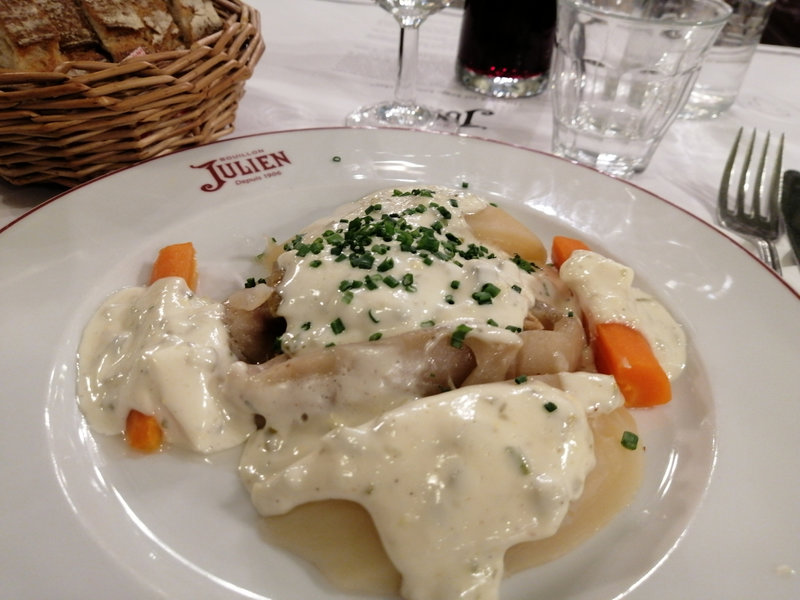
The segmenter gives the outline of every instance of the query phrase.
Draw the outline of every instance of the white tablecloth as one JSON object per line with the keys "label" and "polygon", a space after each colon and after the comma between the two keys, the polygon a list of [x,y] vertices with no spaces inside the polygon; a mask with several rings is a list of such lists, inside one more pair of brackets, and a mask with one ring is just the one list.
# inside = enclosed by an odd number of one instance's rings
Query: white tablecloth
{"label": "white tablecloth", "polygon": [[[356,107],[392,96],[396,67],[398,28],[391,16],[367,0],[249,0],[260,12],[267,49],[251,80],[237,116],[236,135],[279,130],[343,125],[345,115]],[[717,189],[725,160],[738,127],[786,133],[784,163],[787,168],[800,168],[800,49],[760,45],[736,104],[718,119],[709,121],[675,121],[646,172],[631,178],[632,182],[713,224]],[[460,9],[448,9],[429,18],[421,28],[419,100],[459,115],[463,133],[549,151],[552,127],[549,93],[528,99],[506,100],[489,98],[465,90],[455,80],[454,69],[461,15]],[[59,191],[55,186],[14,187],[0,182],[0,228]],[[779,248],[786,281],[800,291],[800,270],[785,238],[780,239]]]}

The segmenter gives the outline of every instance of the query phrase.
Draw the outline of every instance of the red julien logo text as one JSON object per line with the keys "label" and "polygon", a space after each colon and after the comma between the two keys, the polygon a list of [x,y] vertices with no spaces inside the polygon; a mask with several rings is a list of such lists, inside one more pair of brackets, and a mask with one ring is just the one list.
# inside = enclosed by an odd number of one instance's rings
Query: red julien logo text
{"label": "red julien logo text", "polygon": [[261,150],[252,151],[221,158],[216,158],[198,165],[189,165],[195,169],[205,169],[211,177],[213,182],[203,184],[200,189],[206,192],[213,192],[218,190],[227,183],[233,181],[237,185],[248,184],[281,174],[281,167],[292,163],[284,151],[268,152]]}

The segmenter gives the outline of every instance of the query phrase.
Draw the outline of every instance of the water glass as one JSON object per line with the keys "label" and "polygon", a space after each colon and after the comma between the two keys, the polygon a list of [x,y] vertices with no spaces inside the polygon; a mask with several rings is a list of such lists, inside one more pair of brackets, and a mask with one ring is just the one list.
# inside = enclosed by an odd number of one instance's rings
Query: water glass
{"label": "water glass", "polygon": [[547,87],[556,18],[556,0],[502,0],[466,0],[464,10],[457,59],[457,78],[467,89],[494,97],[515,98],[535,95],[544,91]]}
{"label": "water glass", "polygon": [[708,52],[693,90],[679,117],[689,119],[715,118],[732,106],[736,99],[748,68],[769,19],[775,0],[725,0],[732,8],[733,12],[714,45]]}
{"label": "water glass", "polygon": [[553,66],[551,70],[554,120],[553,151],[557,154],[617,176],[627,177],[646,168],[663,136],[685,102],[697,77],[704,55],[713,43],[731,12],[731,7],[719,0],[558,0],[558,16]]}

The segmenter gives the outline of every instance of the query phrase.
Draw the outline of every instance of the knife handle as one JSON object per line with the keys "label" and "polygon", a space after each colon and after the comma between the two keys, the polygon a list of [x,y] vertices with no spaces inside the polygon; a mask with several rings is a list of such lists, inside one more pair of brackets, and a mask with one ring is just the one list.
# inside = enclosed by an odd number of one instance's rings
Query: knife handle
{"label": "knife handle", "polygon": [[786,170],[783,176],[781,200],[781,209],[785,226],[786,226],[787,236],[793,249],[798,264],[800,264],[800,171],[792,170]]}

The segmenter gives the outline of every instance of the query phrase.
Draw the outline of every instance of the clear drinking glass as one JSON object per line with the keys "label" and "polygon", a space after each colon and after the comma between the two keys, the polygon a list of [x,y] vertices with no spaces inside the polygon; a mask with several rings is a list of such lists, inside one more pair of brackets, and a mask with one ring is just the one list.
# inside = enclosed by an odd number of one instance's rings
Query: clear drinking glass
{"label": "clear drinking glass", "polygon": [[703,58],[731,13],[731,7],[721,0],[559,0],[554,59],[551,71],[554,125],[553,146],[554,153],[614,175],[626,177],[644,170],[668,128],[687,99],[698,74]]}
{"label": "clear drinking glass", "polygon": [[680,118],[691,119],[716,118],[733,105],[737,97],[747,71],[775,4],[775,0],[724,0],[733,8],[733,13],[714,44],[707,54],[696,83],[688,100],[680,114]]}
{"label": "clear drinking glass", "polygon": [[416,89],[418,66],[419,29],[428,16],[447,7],[454,0],[375,0],[377,4],[394,16],[400,26],[400,35],[398,75],[395,87],[394,99],[369,106],[361,107],[347,117],[346,122],[350,126],[399,127],[428,130],[453,131],[458,130],[458,121],[440,114],[437,110],[420,105],[416,100]]}

